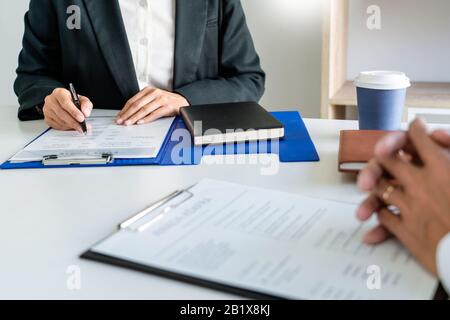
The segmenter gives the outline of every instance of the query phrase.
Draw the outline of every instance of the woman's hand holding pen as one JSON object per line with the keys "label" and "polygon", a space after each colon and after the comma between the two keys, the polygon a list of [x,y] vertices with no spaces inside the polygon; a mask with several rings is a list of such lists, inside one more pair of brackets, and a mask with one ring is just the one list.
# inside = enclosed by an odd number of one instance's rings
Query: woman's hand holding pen
{"label": "woman's hand holding pen", "polygon": [[145,124],[156,120],[160,118],[174,116],[178,115],[181,107],[189,106],[189,102],[181,95],[163,90],[150,87],[147,87],[141,91],[128,101],[117,117],[117,123],[121,125],[126,125]]}
{"label": "woman's hand holding pen", "polygon": [[75,105],[69,91],[63,88],[57,88],[50,95],[45,98],[45,102],[43,110],[45,121],[51,128],[58,130],[65,130],[63,131],[74,130],[83,133],[80,123],[90,116],[93,108],[92,102],[86,97],[79,95],[79,99],[81,103],[81,112]]}

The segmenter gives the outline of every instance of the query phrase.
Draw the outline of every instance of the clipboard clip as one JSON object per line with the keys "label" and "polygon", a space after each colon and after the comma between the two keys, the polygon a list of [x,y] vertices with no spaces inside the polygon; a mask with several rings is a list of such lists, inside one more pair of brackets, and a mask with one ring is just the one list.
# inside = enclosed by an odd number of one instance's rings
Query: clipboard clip
{"label": "clipboard clip", "polygon": [[73,159],[65,158],[61,158],[56,155],[52,155],[44,156],[42,162],[43,166],[59,166],[82,165],[106,165],[114,162],[114,158],[112,154],[108,153],[103,153],[100,158]]}
{"label": "clipboard clip", "polygon": [[142,232],[161,219],[168,213],[182,204],[193,197],[195,195],[189,191],[190,187],[189,189],[181,190],[176,191],[162,199],[156,202],[140,212],[120,224],[119,227],[120,230],[125,229],[136,232]]}

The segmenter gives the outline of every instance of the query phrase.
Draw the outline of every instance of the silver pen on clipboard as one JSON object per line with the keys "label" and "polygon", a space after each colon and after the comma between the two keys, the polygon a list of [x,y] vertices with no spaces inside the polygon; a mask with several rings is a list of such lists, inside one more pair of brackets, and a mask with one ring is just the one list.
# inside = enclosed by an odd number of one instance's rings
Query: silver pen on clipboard
{"label": "silver pen on clipboard", "polygon": [[[189,188],[184,190],[178,190],[165,197],[139,212],[130,218],[119,224],[119,229],[128,229],[132,231],[142,232],[158,221],[166,214],[180,205],[193,197],[195,195],[189,191],[192,187]],[[178,198],[180,198],[180,201],[173,204],[169,204]],[[185,198],[181,198],[182,195],[185,195]],[[150,216],[153,212],[154,216]],[[137,227],[133,227],[136,223]],[[160,209],[159,213],[156,211]]]}

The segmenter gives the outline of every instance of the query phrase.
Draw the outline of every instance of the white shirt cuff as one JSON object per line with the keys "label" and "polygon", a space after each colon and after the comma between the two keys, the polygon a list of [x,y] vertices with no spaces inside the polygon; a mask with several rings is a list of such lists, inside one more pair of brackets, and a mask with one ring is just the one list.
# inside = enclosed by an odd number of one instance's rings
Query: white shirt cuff
{"label": "white shirt cuff", "polygon": [[450,294],[450,232],[441,240],[438,246],[437,251],[437,262],[438,274],[442,284],[448,293]]}

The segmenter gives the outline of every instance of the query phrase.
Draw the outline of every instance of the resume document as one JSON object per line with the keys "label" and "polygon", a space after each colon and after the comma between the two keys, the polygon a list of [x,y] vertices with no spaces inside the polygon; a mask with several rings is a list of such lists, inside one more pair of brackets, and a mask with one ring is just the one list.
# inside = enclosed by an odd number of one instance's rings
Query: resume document
{"label": "resume document", "polygon": [[211,180],[205,180],[188,190],[189,195],[173,200],[128,228],[121,230],[92,248],[92,252],[200,279],[282,298],[295,299],[427,299],[432,298],[437,286],[437,280],[423,269],[397,241],[391,240],[379,246],[368,246],[362,243],[363,236],[376,222],[361,224],[355,217],[356,206],[349,204],[322,200],[291,194]]}
{"label": "resume document", "polygon": [[174,118],[169,118],[161,119],[149,124],[128,127],[116,125],[115,121],[115,117],[92,117],[87,120],[87,124],[92,128],[86,135],[73,131],[59,131],[51,129],[30,144],[12,158],[11,162],[21,162],[40,161],[46,156],[56,155],[61,158],[88,157],[95,157],[107,153],[111,154],[116,158],[128,159],[129,158],[156,158],[172,125]]}

